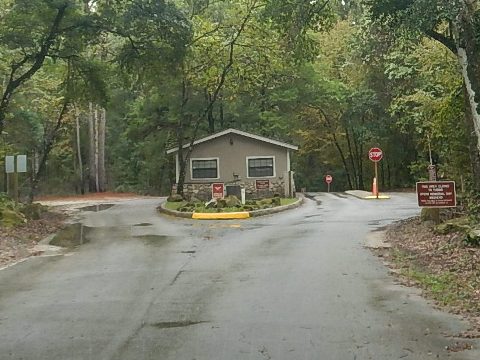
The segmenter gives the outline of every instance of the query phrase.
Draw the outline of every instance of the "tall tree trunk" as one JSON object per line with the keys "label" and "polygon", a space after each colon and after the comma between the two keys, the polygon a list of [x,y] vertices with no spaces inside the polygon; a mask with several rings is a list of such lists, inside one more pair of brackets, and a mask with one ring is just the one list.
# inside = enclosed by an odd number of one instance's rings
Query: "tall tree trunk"
{"label": "tall tree trunk", "polygon": [[98,105],[95,105],[94,114],[94,152],[95,174],[95,191],[98,192],[100,191],[99,180],[99,114]]}
{"label": "tall tree trunk", "polygon": [[180,112],[180,115],[178,119],[178,124],[176,133],[178,149],[178,164],[177,185],[177,194],[184,196],[184,186],[186,174],[186,161],[183,148],[184,144],[185,135],[184,131],[185,127],[184,120],[185,114],[184,110],[189,100],[189,95],[187,82],[184,80],[182,83],[182,100]]}
{"label": "tall tree trunk", "polygon": [[224,96],[220,95],[219,100],[219,119],[221,128],[224,129],[225,127],[224,112],[223,97]]}
{"label": "tall tree trunk", "polygon": [[346,137],[349,154],[350,161],[352,168],[354,180],[355,189],[359,189],[359,184],[358,179],[359,179],[354,159],[355,159],[355,155],[351,144],[351,134],[350,132],[347,124],[345,124]]}
{"label": "tall tree trunk", "polygon": [[348,167],[346,158],[342,149],[337,139],[335,134],[333,134],[333,136],[334,144],[338,151],[340,156],[346,173],[347,179],[350,189],[353,189],[353,185],[350,172]]}
{"label": "tall tree trunk", "polygon": [[359,150],[357,155],[358,163],[357,170],[358,168],[359,180],[359,189],[364,191],[365,187],[364,176],[363,177],[364,171],[364,150],[363,143],[362,141],[359,145]]}
{"label": "tall tree trunk", "polygon": [[390,190],[392,188],[391,175],[391,171],[390,164],[387,159],[386,163],[387,167],[387,184],[389,185],[387,185]]}
{"label": "tall tree trunk", "polygon": [[95,152],[96,148],[96,134],[95,127],[96,129],[95,118],[95,108],[93,103],[90,103],[89,106],[88,124],[89,132],[89,192],[97,192],[96,181],[96,175],[97,173]]}
{"label": "tall tree trunk", "polygon": [[105,148],[106,126],[106,109],[102,108],[100,111],[98,130],[98,171],[99,187],[98,191],[102,192],[106,192],[106,179],[105,156]]}
{"label": "tall tree trunk", "polygon": [[186,162],[187,162],[185,158],[183,144],[184,146],[184,133],[182,121],[181,119],[179,126],[177,129],[177,134],[178,154],[178,158],[179,164],[178,168],[179,174],[178,172],[177,190],[177,194],[184,196],[184,186],[186,175]]}
{"label": "tall tree trunk", "polygon": [[469,154],[472,172],[472,184],[475,191],[480,191],[480,153],[478,149],[478,139],[475,130],[473,117],[468,96],[467,88],[464,83],[463,89],[464,93],[465,109],[465,119],[467,131],[469,146]]}
{"label": "tall tree trunk", "polygon": [[[382,190],[385,190],[386,183],[385,170],[385,161],[381,161],[380,164],[381,176]],[[377,180],[377,185],[378,183],[378,178]]]}
{"label": "tall tree trunk", "polygon": [[80,194],[84,194],[85,190],[84,189],[84,175],[83,162],[81,150],[81,146],[80,125],[80,113],[77,108],[76,106],[75,109],[75,114],[76,136],[76,155],[78,166],[78,172],[80,188]]}
{"label": "tall tree trunk", "polygon": [[477,147],[480,151],[480,115],[479,111],[480,93],[480,49],[477,42],[477,37],[475,25],[475,15],[474,2],[464,0],[464,11],[460,14],[454,27],[455,34],[457,55],[461,68],[463,77],[469,106],[468,107],[471,114],[471,120],[473,120],[473,126],[477,139]]}
{"label": "tall tree trunk", "polygon": [[363,139],[365,138],[364,135],[365,128],[366,114],[364,113],[361,118],[361,125],[362,133],[359,137],[359,141],[357,142],[356,142],[355,146],[357,154],[357,167],[359,175],[359,178],[360,190],[365,190],[364,171],[364,160],[366,155],[364,147],[365,143]]}
{"label": "tall tree trunk", "polygon": [[[215,132],[215,119],[213,113],[213,106],[209,106],[209,108],[207,114],[207,119],[208,123],[209,133],[212,134]],[[206,90],[206,96],[207,104],[210,104],[212,100],[212,94],[207,91],[209,90]]]}

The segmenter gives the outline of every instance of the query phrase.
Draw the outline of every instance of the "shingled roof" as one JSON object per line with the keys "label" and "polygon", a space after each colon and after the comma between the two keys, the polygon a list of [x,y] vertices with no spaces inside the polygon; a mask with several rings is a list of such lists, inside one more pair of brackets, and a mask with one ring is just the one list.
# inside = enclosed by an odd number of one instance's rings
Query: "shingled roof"
{"label": "shingled roof", "polygon": [[[230,128],[205,137],[197,140],[193,144],[194,146],[214,139],[226,135],[231,134],[235,134],[246,137],[261,141],[282,147],[293,150],[298,150],[298,146],[293,145],[283,142],[275,140],[261,136],[252,134],[247,132],[231,128]],[[171,154],[176,152],[180,149],[177,147],[167,150],[167,154]],[[183,145],[183,148],[188,148],[190,145],[190,143]]]}

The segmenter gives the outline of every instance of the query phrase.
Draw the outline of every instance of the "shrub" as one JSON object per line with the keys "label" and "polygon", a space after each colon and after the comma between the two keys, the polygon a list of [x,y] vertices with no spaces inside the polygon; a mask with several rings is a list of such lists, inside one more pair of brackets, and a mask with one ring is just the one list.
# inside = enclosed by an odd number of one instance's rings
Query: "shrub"
{"label": "shrub", "polygon": [[168,202],[180,202],[184,201],[183,197],[181,195],[177,194],[174,194],[170,196],[167,199]]}

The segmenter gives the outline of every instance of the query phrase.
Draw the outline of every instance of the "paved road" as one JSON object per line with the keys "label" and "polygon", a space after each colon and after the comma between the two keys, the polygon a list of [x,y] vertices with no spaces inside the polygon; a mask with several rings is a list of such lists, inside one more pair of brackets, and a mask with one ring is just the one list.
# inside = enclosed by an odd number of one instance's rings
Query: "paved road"
{"label": "paved road", "polygon": [[417,291],[396,285],[380,261],[362,246],[368,232],[393,221],[418,213],[412,195],[397,194],[389,201],[369,202],[341,194],[318,195],[319,202],[309,200],[299,209],[276,215],[244,221],[201,222],[158,216],[154,210],[159,200],[143,200],[126,202],[97,213],[85,213],[81,230],[84,244],[61,256],[36,258],[0,272],[0,359],[64,360],[69,359],[173,359],[177,360],[282,359],[358,360],[369,359],[480,359],[479,352],[447,353],[445,347],[456,339],[444,337],[464,330],[466,325],[456,318],[435,310],[419,297]]}

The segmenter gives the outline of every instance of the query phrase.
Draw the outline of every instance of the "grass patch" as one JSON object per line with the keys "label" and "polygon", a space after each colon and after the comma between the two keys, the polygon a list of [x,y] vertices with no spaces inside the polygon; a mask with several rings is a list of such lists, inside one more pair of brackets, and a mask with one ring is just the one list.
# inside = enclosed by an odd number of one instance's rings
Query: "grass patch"
{"label": "grass patch", "polygon": [[442,305],[448,307],[462,307],[471,310],[479,310],[478,307],[471,303],[468,299],[471,295],[468,290],[468,286],[455,272],[447,272],[433,273],[427,268],[420,267],[417,262],[417,256],[408,253],[398,249],[394,249],[392,253],[392,258],[397,267],[400,269],[400,275],[407,279],[426,291],[430,297]]}
{"label": "grass patch", "polygon": [[186,205],[188,203],[185,201],[181,201],[183,202],[166,202],[165,204],[165,208],[169,210],[173,210],[176,211],[180,208]]}
{"label": "grass patch", "polygon": [[432,297],[443,305],[450,306],[455,306],[460,299],[457,297],[458,293],[456,283],[457,285],[457,277],[452,274],[430,274],[417,269],[410,269],[402,274],[407,277],[411,278],[422,286],[426,290],[430,293]]}
{"label": "grass patch", "polygon": [[295,198],[281,198],[281,204],[282,206],[287,205],[289,205],[294,203],[299,199]]}

